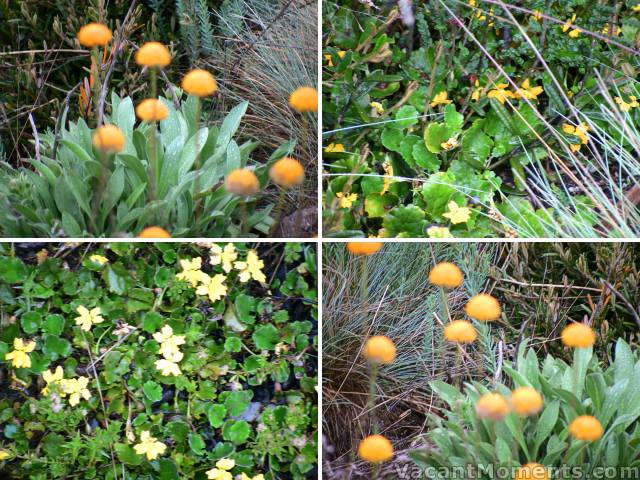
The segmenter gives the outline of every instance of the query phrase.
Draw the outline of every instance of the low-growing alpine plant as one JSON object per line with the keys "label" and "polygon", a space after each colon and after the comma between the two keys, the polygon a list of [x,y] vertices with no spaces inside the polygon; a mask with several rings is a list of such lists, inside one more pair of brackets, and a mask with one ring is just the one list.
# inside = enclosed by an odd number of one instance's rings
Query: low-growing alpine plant
{"label": "low-growing alpine plant", "polygon": [[0,296],[2,304],[0,339],[0,472],[7,478],[179,479],[262,480],[315,478],[317,444],[316,309],[316,260],[314,246],[301,244],[265,245],[256,249],[244,244],[141,244],[120,243],[97,246],[51,243],[48,247],[0,244]]}

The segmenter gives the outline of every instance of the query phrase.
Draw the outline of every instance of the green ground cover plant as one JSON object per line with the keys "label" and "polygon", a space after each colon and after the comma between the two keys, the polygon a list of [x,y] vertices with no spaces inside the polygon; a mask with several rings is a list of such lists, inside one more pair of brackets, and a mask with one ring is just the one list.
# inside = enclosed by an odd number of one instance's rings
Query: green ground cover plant
{"label": "green ground cover plant", "polygon": [[438,0],[427,2],[361,2],[355,1],[327,1],[323,16],[323,148],[325,231],[334,236],[427,237],[636,237],[639,232],[638,99],[640,95],[637,80],[640,8],[635,0],[612,3],[588,0],[512,2],[493,0]]}
{"label": "green ground cover plant", "polygon": [[0,245],[0,470],[4,478],[209,479],[263,480],[316,478],[317,455],[317,330],[316,253],[313,244],[182,244],[173,243],[53,244],[4,244]]}

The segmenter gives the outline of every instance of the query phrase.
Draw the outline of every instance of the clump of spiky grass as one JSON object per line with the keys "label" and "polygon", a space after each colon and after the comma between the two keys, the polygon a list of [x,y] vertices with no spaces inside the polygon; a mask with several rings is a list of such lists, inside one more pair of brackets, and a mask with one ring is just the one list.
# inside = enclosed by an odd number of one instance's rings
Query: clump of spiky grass
{"label": "clump of spiky grass", "polygon": [[[291,139],[298,141],[292,155],[303,163],[307,172],[315,172],[317,167],[317,116],[301,115],[289,106],[289,96],[298,87],[308,85],[317,86],[317,5],[312,2],[293,1],[285,8],[278,2],[235,0],[233,9],[236,13],[232,15],[219,13],[218,25],[224,30],[225,38],[220,39],[220,51],[206,60],[220,76],[221,97],[233,105],[240,99],[249,101],[249,109],[243,121],[243,128],[249,137],[258,139],[271,151]],[[304,189],[304,205],[299,205],[298,194],[289,193],[291,209],[317,204],[317,177],[311,173],[306,178]]]}

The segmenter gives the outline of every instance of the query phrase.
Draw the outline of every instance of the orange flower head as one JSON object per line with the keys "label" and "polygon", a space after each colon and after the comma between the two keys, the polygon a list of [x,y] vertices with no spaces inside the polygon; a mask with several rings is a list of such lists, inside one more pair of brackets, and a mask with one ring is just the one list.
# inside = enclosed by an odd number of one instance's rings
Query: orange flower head
{"label": "orange flower head", "polygon": [[136,114],[142,121],[151,122],[161,121],[167,118],[169,114],[169,111],[166,105],[159,99],[150,98],[142,101],[136,108]]}
{"label": "orange flower head", "polygon": [[111,41],[112,37],[113,37],[112,32],[106,25],[98,23],[89,23],[81,28],[77,35],[80,44],[86,47],[91,48],[98,46],[104,46]]}
{"label": "orange flower head", "polygon": [[501,314],[501,308],[500,304],[496,298],[487,294],[478,294],[470,299],[465,308],[466,313],[471,317],[479,321],[487,322],[497,320]]}
{"label": "orange flower head", "polygon": [[577,439],[589,442],[595,441],[601,438],[604,433],[604,430],[601,424],[595,417],[588,415],[582,415],[572,421],[569,427],[570,434]]}
{"label": "orange flower head", "polygon": [[350,252],[355,255],[363,255],[368,256],[378,252],[383,246],[383,242],[348,242],[347,247]]}
{"label": "orange flower head", "polygon": [[260,187],[259,181],[256,175],[251,170],[244,168],[246,169],[237,169],[229,173],[225,182],[225,187],[228,192],[241,196],[250,196],[256,194]]}
{"label": "orange flower head", "polygon": [[122,151],[125,145],[125,136],[117,126],[109,124],[98,128],[93,135],[93,143],[95,147],[105,152],[116,153]]}
{"label": "orange flower head", "polygon": [[393,446],[387,438],[381,435],[371,435],[361,441],[358,449],[358,453],[361,459],[373,463],[381,463],[392,459],[394,454]]}
{"label": "orange flower head", "polygon": [[562,341],[566,346],[574,348],[587,348],[593,345],[596,340],[596,334],[590,327],[582,323],[572,323],[565,328],[562,333],[561,336]]}
{"label": "orange flower head", "polygon": [[289,188],[301,184],[304,180],[304,168],[300,162],[292,158],[285,157],[274,163],[269,172],[270,177],[273,182],[278,185]]}
{"label": "orange flower head", "polygon": [[135,60],[138,65],[152,68],[153,67],[167,67],[171,62],[171,55],[168,49],[163,44],[154,41],[145,43],[135,54]]}
{"label": "orange flower head", "polygon": [[464,276],[462,272],[458,266],[449,262],[441,262],[433,267],[429,274],[429,281],[435,285],[445,288],[454,288],[459,287],[463,284]]}
{"label": "orange flower head", "polygon": [[316,89],[312,87],[300,87],[293,92],[290,96],[289,103],[294,109],[300,112],[318,112],[318,93]]}
{"label": "orange flower head", "polygon": [[382,335],[378,335],[369,338],[365,345],[364,352],[364,356],[375,363],[386,364],[392,364],[396,357],[396,347],[393,341],[387,337]]}
{"label": "orange flower head", "polygon": [[548,469],[542,465],[537,463],[529,463],[522,466],[517,472],[513,480],[549,480],[549,476]]}
{"label": "orange flower head", "polygon": [[497,393],[488,393],[479,398],[476,405],[476,411],[479,417],[497,421],[504,419],[509,414],[510,410],[509,404],[503,396]]}
{"label": "orange flower head", "polygon": [[511,402],[512,407],[515,412],[522,416],[528,416],[537,414],[542,410],[544,402],[541,394],[533,388],[529,387],[520,387],[512,391]]}
{"label": "orange flower head", "polygon": [[182,87],[187,93],[201,97],[212,96],[218,89],[217,83],[212,74],[205,70],[197,69],[189,72],[183,77],[182,83]]}
{"label": "orange flower head", "polygon": [[171,238],[171,235],[165,230],[161,228],[156,226],[151,226],[153,227],[148,227],[141,231],[138,237],[141,238]]}
{"label": "orange flower head", "polygon": [[456,320],[447,325],[444,330],[444,335],[446,339],[452,342],[463,344],[473,343],[477,337],[477,332],[473,325],[470,322],[462,320]]}

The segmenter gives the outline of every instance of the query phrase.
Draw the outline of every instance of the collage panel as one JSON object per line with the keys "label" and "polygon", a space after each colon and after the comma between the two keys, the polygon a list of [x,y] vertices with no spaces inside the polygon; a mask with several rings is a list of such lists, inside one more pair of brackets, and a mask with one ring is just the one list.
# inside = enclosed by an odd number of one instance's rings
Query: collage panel
{"label": "collage panel", "polygon": [[0,136],[0,238],[118,238],[122,237],[243,238],[308,238],[317,236],[318,0],[168,0],[56,1],[30,0],[0,4]]}
{"label": "collage panel", "polygon": [[638,133],[640,88],[637,79],[640,38],[640,6],[637,0],[614,1],[583,0],[507,2],[496,0],[437,0],[427,1],[325,0],[322,12],[322,102],[323,233],[327,237],[438,238],[637,238],[640,232],[640,140]]}
{"label": "collage panel", "polygon": [[640,479],[640,411],[636,397],[640,384],[640,282],[640,246],[636,243],[536,243],[532,242],[474,243],[394,243],[323,243],[322,356],[322,478],[330,480],[355,479],[567,479],[574,478]]}
{"label": "collage panel", "polygon": [[0,243],[0,479],[96,479],[297,480],[318,478],[318,333],[318,255],[316,243],[172,243]]}

